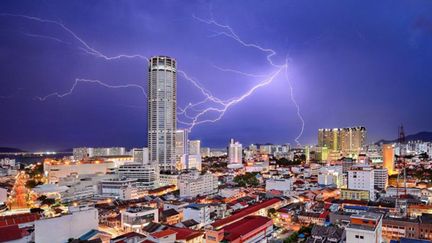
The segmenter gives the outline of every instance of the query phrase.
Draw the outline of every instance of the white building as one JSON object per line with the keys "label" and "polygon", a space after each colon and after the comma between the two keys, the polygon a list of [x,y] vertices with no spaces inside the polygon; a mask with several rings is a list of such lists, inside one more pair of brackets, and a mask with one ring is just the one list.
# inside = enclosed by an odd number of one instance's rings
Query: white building
{"label": "white building", "polygon": [[377,168],[375,169],[374,170],[374,186],[378,188],[379,189],[383,189],[384,191],[387,187],[388,183],[388,169],[386,168]]}
{"label": "white building", "polygon": [[99,195],[103,196],[104,197],[110,197],[117,198],[123,200],[127,200],[139,198],[138,197],[137,179],[125,178],[121,178],[123,179],[115,179],[103,180],[99,183],[98,190]]}
{"label": "white building", "polygon": [[240,142],[235,142],[233,138],[232,140],[231,138],[230,143],[228,146],[228,161],[229,165],[238,166],[240,166],[241,168],[242,162],[242,144],[238,143]]}
{"label": "white building", "polygon": [[192,155],[200,155],[201,145],[200,147],[201,141],[199,140],[189,140],[189,154]]}
{"label": "white building", "polygon": [[209,147],[202,147],[200,152],[202,157],[210,157],[211,155],[211,151]]}
{"label": "white building", "polygon": [[202,174],[199,171],[193,170],[180,174],[179,179],[179,183],[180,197],[195,197],[199,195],[207,195],[212,194],[217,192],[218,185],[218,181],[217,177],[210,173],[209,172]]}
{"label": "white building", "polygon": [[370,199],[371,200],[375,200],[374,179],[374,172],[373,168],[366,166],[355,166],[351,168],[353,169],[348,170],[348,189],[369,191]]}
{"label": "white building", "polygon": [[368,212],[356,215],[352,215],[350,218],[350,224],[345,228],[346,234],[346,242],[353,243],[360,243],[364,242],[373,243],[382,243],[382,215],[375,213]]}
{"label": "white building", "polygon": [[81,207],[69,208],[69,214],[58,217],[43,219],[35,221],[35,242],[42,243],[63,242],[67,242],[69,238],[77,238],[88,232],[93,229],[98,229],[98,213],[97,209],[90,207],[85,206]]}
{"label": "white building", "polygon": [[138,183],[138,187],[145,189],[153,189],[159,187],[159,175],[157,166],[149,164],[147,165],[139,163],[131,163],[120,166],[117,171],[119,178],[137,179]]}
{"label": "white building", "polygon": [[265,187],[266,191],[276,190],[278,191],[282,191],[284,195],[287,195],[292,191],[293,187],[292,179],[290,178],[283,178],[279,179],[272,178],[265,180]]}
{"label": "white building", "polygon": [[6,203],[7,201],[8,196],[7,195],[7,189],[3,188],[0,187],[0,205],[2,205]]}
{"label": "white building", "polygon": [[204,204],[191,204],[189,205],[183,209],[183,220],[188,220],[192,219],[199,223],[200,225],[199,227],[205,226],[211,222],[210,217],[210,208],[208,205]]}
{"label": "white building", "polygon": [[160,171],[172,172],[176,171],[176,153],[175,149],[176,123],[177,119],[176,114],[176,71],[177,63],[175,59],[167,56],[154,56],[149,59],[148,66],[149,75],[148,84],[148,139],[149,157],[150,163],[159,165]]}
{"label": "white building", "polygon": [[318,180],[318,184],[321,185],[327,186],[332,185],[334,185],[339,188],[342,187],[343,183],[343,170],[342,166],[327,166],[319,168]]}
{"label": "white building", "polygon": [[114,162],[108,161],[99,161],[101,160],[88,161],[74,162],[66,160],[59,161],[51,160],[46,160],[43,165],[44,165],[44,174],[48,179],[49,183],[54,183],[58,182],[62,178],[67,177],[71,175],[78,175],[101,174],[105,174],[114,170],[115,166]]}
{"label": "white building", "polygon": [[177,130],[175,136],[175,148],[176,160],[179,161],[180,161],[181,157],[182,157],[188,154],[188,130],[184,129],[180,129],[182,130]]}
{"label": "white building", "polygon": [[160,174],[159,177],[159,185],[162,186],[175,185],[178,189],[179,179],[179,175],[177,174]]}
{"label": "white building", "polygon": [[133,148],[131,151],[132,156],[133,158],[133,162],[145,164],[149,164],[149,152],[148,148],[144,148],[146,147],[142,148]]}
{"label": "white building", "polygon": [[188,161],[186,169],[190,170],[191,169],[195,169],[199,171],[201,171],[202,167],[202,163],[201,156],[200,154],[193,154],[195,155],[190,154],[188,157]]}
{"label": "white building", "polygon": [[157,208],[145,207],[129,207],[126,211],[122,212],[121,213],[121,226],[123,230],[128,231],[141,232],[143,227],[152,222],[154,222],[158,223],[159,221],[159,213]]}

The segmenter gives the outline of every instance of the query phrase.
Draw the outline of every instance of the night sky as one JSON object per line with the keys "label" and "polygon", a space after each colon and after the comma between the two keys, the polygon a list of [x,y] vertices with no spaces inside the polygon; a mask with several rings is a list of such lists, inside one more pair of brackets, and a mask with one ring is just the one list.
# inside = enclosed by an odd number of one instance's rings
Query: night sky
{"label": "night sky", "polygon": [[[215,66],[266,76],[276,70],[266,61],[266,54],[254,48],[247,48],[229,37],[218,34],[222,29],[196,20],[193,15],[232,27],[242,40],[275,50],[272,60],[281,65],[288,56],[288,75],[293,87],[293,93],[305,122],[305,130],[299,141],[304,144],[316,144],[317,129],[322,127],[367,126],[369,141],[397,137],[397,127],[403,122],[407,134],[432,130],[432,0],[419,1],[328,1],[191,1],[18,1],[0,1],[0,146],[16,147],[31,150],[70,148],[76,146],[145,146],[147,142],[147,105],[145,95],[138,89],[109,89],[95,84],[83,83],[78,85],[72,94],[61,98],[51,97],[43,102],[35,98],[55,92],[65,93],[70,90],[76,78],[97,79],[111,85],[134,84],[147,86],[147,61],[137,58],[126,58],[108,61],[85,52],[78,40],[57,25],[3,14],[25,15],[57,21],[64,24],[93,48],[108,56],[123,54],[138,54],[148,57],[155,55],[167,55],[177,59],[179,68],[198,81],[214,95],[222,99],[240,96],[264,79],[259,77],[248,77],[237,73],[220,71]],[[290,86],[282,74],[237,104],[230,107],[219,122],[202,124],[193,128],[190,138],[201,139],[203,146],[224,147],[232,136],[243,144],[268,142],[295,144],[294,139],[299,133],[301,124],[290,96]],[[204,98],[197,89],[178,74],[178,103],[181,107]]]}

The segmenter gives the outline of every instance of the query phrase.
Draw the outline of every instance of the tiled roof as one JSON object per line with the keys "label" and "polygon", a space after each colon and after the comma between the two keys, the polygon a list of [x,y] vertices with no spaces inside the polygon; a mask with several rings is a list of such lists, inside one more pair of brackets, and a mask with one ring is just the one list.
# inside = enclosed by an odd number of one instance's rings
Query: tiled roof
{"label": "tiled roof", "polygon": [[152,237],[159,239],[159,238],[163,238],[170,235],[178,233],[176,231],[169,229],[165,229],[167,230],[164,230],[157,232],[151,234]]}
{"label": "tiled roof", "polygon": [[281,200],[277,198],[273,198],[250,206],[241,210],[234,214],[226,218],[225,218],[218,220],[211,224],[214,228],[222,227],[223,226],[242,219],[243,218],[252,214],[262,209],[270,206],[281,201]]}
{"label": "tiled roof", "polygon": [[14,225],[0,227],[0,242],[6,242],[21,239],[24,235],[23,236],[23,232],[16,224]]}
{"label": "tiled roof", "polygon": [[225,235],[224,240],[229,241],[233,241],[244,235],[245,235],[251,231],[256,229],[260,226],[264,225],[269,222],[272,221],[270,218],[259,216],[248,216],[241,220],[227,226],[223,228],[224,230]]}
{"label": "tiled roof", "polygon": [[170,228],[170,229],[178,233],[176,235],[176,240],[180,241],[181,240],[185,240],[187,241],[203,235],[203,232],[198,231],[196,230],[192,230],[187,228],[171,227]]}
{"label": "tiled roof", "polygon": [[39,214],[29,213],[23,213],[25,214],[20,214],[4,216],[0,216],[0,227],[27,223],[35,221],[39,219],[40,217],[40,215]]}

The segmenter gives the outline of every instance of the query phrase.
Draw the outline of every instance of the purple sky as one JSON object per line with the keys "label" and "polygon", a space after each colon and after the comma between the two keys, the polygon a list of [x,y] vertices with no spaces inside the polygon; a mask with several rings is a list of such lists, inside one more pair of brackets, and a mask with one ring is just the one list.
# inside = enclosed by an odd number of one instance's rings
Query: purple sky
{"label": "purple sky", "polygon": [[[69,91],[76,78],[97,79],[111,85],[136,84],[147,86],[147,62],[138,58],[107,61],[83,51],[81,43],[58,25],[3,14],[5,13],[31,16],[60,22],[79,36],[92,48],[108,56],[123,54],[139,54],[147,57],[161,54],[177,58],[179,68],[197,80],[216,97],[227,99],[240,96],[263,80],[216,69],[214,65],[250,73],[267,75],[278,69],[267,63],[266,53],[250,47],[245,47],[231,38],[216,34],[224,29],[195,20],[192,15],[205,19],[214,18],[218,23],[231,26],[242,40],[272,49],[277,53],[271,59],[277,64],[283,64],[287,56],[289,61],[288,76],[305,122],[305,130],[299,141],[304,144],[315,144],[318,127],[367,126],[370,141],[397,137],[397,126],[403,122],[407,134],[432,129],[432,15],[432,1],[248,1],[248,5],[241,1],[0,1],[0,87],[0,145],[30,149],[62,149],[77,146],[144,146],[147,142],[146,99],[139,89],[110,89],[94,84],[83,83],[78,85],[72,94],[63,98],[51,97],[42,102],[34,98],[55,92],[64,93]],[[193,139],[201,139],[203,146],[224,147],[231,136],[243,143],[293,143],[302,127],[295,106],[291,100],[289,83],[281,74],[268,85],[257,90],[241,102],[230,107],[219,122],[197,125],[189,136]],[[178,79],[178,102],[181,107],[205,97],[179,74]]]}

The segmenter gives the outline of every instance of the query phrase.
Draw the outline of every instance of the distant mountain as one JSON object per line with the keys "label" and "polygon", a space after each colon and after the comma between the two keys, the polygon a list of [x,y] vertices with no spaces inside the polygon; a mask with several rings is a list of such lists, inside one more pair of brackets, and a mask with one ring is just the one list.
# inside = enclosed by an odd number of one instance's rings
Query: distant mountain
{"label": "distant mountain", "polygon": [[0,153],[10,153],[8,152],[13,153],[24,152],[26,152],[22,150],[17,148],[4,147],[0,147]]}
{"label": "distant mountain", "polygon": [[[411,141],[420,140],[426,142],[432,142],[432,132],[428,132],[425,131],[417,133],[416,134],[408,135],[405,138],[406,141]],[[383,139],[376,142],[377,144],[382,143],[393,143],[398,141],[398,139],[390,140],[383,140]]]}

